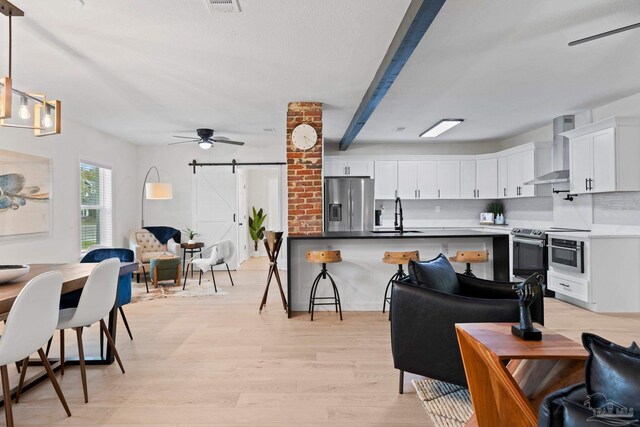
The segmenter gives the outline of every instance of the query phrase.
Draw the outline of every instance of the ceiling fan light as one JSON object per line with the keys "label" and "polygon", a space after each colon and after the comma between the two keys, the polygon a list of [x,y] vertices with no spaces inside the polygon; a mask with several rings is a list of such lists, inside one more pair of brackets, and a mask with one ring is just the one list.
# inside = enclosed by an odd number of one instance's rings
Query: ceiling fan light
{"label": "ceiling fan light", "polygon": [[201,149],[207,150],[211,148],[213,144],[211,143],[213,142],[209,141],[201,140],[198,144]]}

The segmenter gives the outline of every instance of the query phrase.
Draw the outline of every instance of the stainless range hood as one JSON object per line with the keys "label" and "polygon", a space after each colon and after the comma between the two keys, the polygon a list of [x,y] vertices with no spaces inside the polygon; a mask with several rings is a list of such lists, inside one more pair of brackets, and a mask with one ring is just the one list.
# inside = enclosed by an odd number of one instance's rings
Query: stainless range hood
{"label": "stainless range hood", "polygon": [[552,151],[552,171],[535,179],[524,183],[526,185],[544,184],[555,183],[568,182],[570,174],[569,167],[569,139],[559,134],[575,128],[575,116],[571,115],[557,117],[553,121],[553,133],[554,137]]}

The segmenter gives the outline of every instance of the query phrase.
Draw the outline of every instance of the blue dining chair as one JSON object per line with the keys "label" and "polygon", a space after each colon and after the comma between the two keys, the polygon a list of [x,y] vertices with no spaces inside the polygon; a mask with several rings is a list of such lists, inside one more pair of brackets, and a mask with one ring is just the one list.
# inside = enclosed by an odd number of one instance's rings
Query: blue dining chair
{"label": "blue dining chair", "polygon": [[[135,258],[133,250],[123,248],[100,248],[89,251],[81,260],[80,263],[97,263],[110,258],[119,258],[121,262],[134,262]],[[131,302],[131,293],[132,273],[119,276],[118,284],[117,299],[118,309],[131,340],[133,340],[133,338],[127,319],[123,310],[122,306]],[[61,297],[60,309],[77,307],[82,291],[82,289],[65,294]],[[103,342],[101,333],[101,353],[102,355]]]}

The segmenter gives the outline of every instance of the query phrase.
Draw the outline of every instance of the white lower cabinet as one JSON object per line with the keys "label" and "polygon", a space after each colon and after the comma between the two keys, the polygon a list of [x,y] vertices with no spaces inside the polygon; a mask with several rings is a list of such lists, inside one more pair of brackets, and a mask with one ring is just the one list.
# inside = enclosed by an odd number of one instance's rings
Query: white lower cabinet
{"label": "white lower cabinet", "polygon": [[589,282],[586,280],[578,278],[572,278],[553,272],[549,272],[547,280],[547,285],[549,289],[555,292],[569,296],[585,302],[589,302]]}

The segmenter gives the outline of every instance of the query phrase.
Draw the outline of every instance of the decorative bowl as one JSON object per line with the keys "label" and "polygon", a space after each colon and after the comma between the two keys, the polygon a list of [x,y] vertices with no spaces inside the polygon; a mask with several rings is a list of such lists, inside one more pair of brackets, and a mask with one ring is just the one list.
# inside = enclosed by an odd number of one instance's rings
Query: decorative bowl
{"label": "decorative bowl", "polygon": [[30,265],[0,265],[0,284],[7,283],[11,281],[19,278],[27,274],[30,269]]}

